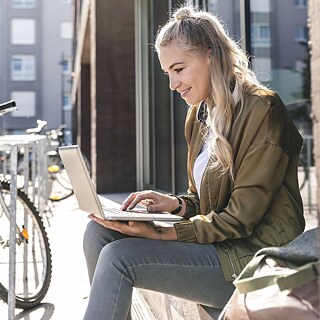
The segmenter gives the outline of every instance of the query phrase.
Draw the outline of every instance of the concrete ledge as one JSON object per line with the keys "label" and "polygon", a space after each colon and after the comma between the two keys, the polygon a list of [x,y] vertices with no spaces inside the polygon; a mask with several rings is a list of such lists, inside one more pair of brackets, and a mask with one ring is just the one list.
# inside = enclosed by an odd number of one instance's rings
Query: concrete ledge
{"label": "concrete ledge", "polygon": [[198,305],[194,302],[186,300],[169,295],[143,289],[139,289],[140,294],[142,295],[152,313],[156,319],[161,320],[209,320],[218,319],[218,313],[216,309],[204,306]]}

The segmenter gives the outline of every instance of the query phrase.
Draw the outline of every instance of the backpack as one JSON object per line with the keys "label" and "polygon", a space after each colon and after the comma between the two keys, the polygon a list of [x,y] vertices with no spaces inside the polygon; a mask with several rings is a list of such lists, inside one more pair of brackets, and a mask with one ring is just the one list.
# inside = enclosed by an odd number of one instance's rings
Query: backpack
{"label": "backpack", "polygon": [[320,318],[319,305],[319,286],[320,264],[318,256],[318,241],[317,237],[319,229],[315,228],[305,232],[287,245],[280,247],[270,247],[259,250],[233,283],[237,287],[219,317],[219,320],[277,320],[292,319],[315,320]]}

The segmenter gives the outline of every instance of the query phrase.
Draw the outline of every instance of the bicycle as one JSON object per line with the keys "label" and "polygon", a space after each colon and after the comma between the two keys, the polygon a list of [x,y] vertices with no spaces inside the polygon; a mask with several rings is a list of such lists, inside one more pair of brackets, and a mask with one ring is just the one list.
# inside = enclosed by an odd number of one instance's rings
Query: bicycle
{"label": "bicycle", "polygon": [[[47,234],[41,218],[36,208],[22,190],[18,189],[16,201],[16,260],[15,291],[15,307],[22,309],[29,309],[39,305],[48,291],[50,285],[52,274],[52,262],[51,251]],[[10,181],[0,181],[0,298],[8,304],[9,274],[9,263],[10,225],[10,204],[11,198],[10,185]],[[0,116],[15,109],[15,103],[13,100],[0,105]]]}
{"label": "bicycle", "polygon": [[[63,200],[73,195],[73,190],[67,176],[58,153],[59,146],[65,145],[65,131],[66,127],[65,125],[61,125],[56,129],[45,131],[44,130],[47,126],[47,122],[39,119],[36,127],[26,129],[26,134],[46,136],[48,141],[49,149],[47,153],[47,160],[48,164],[47,169],[48,176],[46,190],[47,190],[48,200],[54,202]],[[24,148],[20,148],[18,151],[18,175],[22,175],[24,166]],[[30,156],[29,161],[29,180],[31,180],[32,172],[32,159]],[[1,163],[1,159],[5,159],[7,166],[10,161],[7,156],[0,158],[0,165]]]}
{"label": "bicycle", "polygon": [[56,129],[52,129],[46,133],[52,147],[52,150],[48,152],[48,159],[49,187],[49,199],[54,202],[63,200],[68,198],[74,194],[73,190],[66,172],[58,152],[58,148],[61,146],[66,145],[65,140],[65,133],[66,125],[61,125]]}

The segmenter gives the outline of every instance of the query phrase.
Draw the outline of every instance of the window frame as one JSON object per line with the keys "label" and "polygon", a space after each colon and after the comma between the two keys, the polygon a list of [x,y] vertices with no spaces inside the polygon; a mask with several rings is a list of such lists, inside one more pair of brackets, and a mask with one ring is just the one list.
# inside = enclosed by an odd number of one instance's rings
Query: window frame
{"label": "window frame", "polygon": [[[14,81],[35,81],[36,79],[36,59],[35,55],[12,55],[11,58],[11,80]],[[20,63],[21,68],[20,69],[20,73],[17,68],[15,67]]]}
{"label": "window frame", "polygon": [[36,6],[36,0],[11,0],[11,4],[12,8],[17,9],[34,9]]}

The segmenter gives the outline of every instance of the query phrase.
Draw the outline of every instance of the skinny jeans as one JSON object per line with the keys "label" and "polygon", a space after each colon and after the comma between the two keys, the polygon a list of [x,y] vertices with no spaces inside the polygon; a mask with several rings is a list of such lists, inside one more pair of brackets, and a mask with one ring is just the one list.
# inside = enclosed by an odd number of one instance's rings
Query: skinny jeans
{"label": "skinny jeans", "polygon": [[174,241],[154,240],[127,236],[104,227],[93,221],[89,221],[85,232],[83,245],[91,289],[84,320],[125,320],[131,319],[130,312],[133,287],[151,290],[176,296],[215,308],[220,312],[230,297],[234,289],[233,284],[225,280],[217,252],[213,244],[199,244]]}

